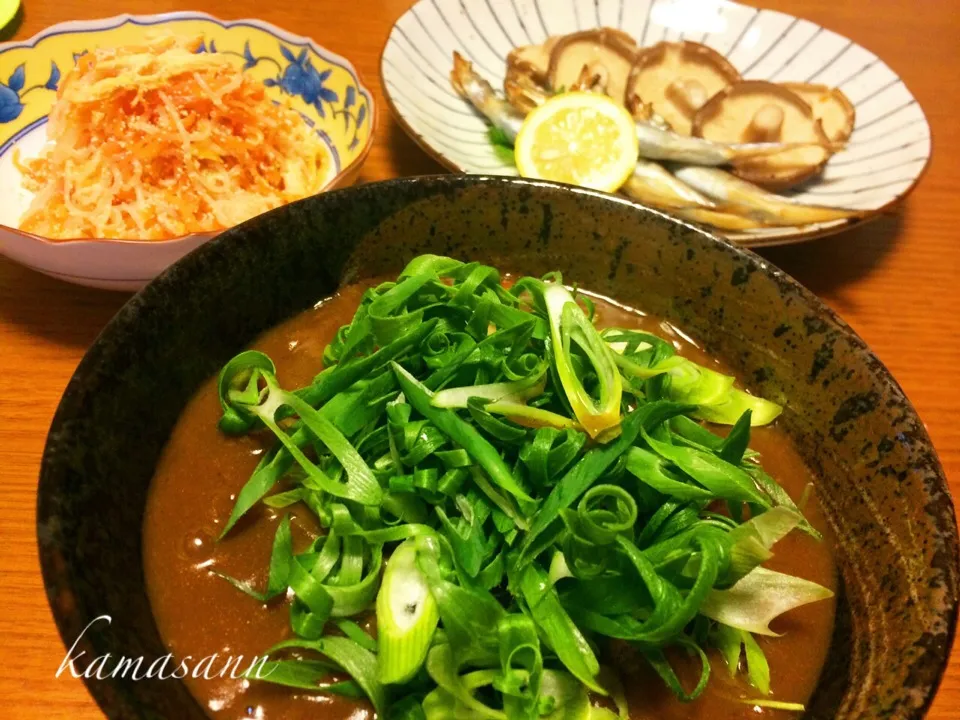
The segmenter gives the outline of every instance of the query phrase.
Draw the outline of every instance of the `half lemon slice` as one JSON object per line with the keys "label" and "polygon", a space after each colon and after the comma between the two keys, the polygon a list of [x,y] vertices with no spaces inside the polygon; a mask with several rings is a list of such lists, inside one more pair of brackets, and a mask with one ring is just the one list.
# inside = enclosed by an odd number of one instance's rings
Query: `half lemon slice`
{"label": "half lemon slice", "polygon": [[522,176],[557,181],[613,193],[621,187],[636,167],[639,149],[634,120],[624,107],[605,95],[585,92],[570,92],[555,96],[529,114],[522,125],[515,144],[516,165]]}

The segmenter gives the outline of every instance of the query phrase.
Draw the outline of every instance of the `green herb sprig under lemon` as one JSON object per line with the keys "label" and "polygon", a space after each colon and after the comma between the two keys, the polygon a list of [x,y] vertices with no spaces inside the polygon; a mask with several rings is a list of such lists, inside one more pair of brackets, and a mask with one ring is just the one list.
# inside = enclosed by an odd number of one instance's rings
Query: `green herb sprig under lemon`
{"label": "green herb sprig under lemon", "polygon": [[[597,331],[589,298],[572,294],[557,275],[520,278],[507,290],[495,268],[429,255],[414,259],[397,279],[367,290],[353,319],[324,351],[324,368],[309,386],[288,392],[279,385],[271,359],[259,352],[242,352],[225,366],[219,378],[223,433],[268,432],[278,439],[239,494],[224,534],[259,501],[278,509],[302,503],[327,531],[303,552],[294,554],[288,517],[278,525],[265,590],[226,578],[260,602],[287,593],[294,638],[270,647],[271,663],[255,680],[369,699],[382,718],[416,720],[474,717],[495,720],[602,720],[616,715],[591,703],[591,695],[611,695],[622,718],[629,712],[622,694],[601,666],[599,651],[610,638],[631,643],[682,701],[698,696],[711,672],[704,650],[714,647],[735,672],[746,657],[747,679],[763,697],[770,691],[769,668],[754,635],[771,635],[769,621],[793,607],[828,597],[831,592],[815,583],[762,568],[776,542],[796,528],[818,537],[785,492],[762,470],[749,446],[750,426],[772,422],[782,408],[734,387],[733,379],[678,356],[670,343],[650,333],[614,328]],[[683,688],[663,651],[681,647],[701,658],[701,678],[694,688]],[[725,439],[709,431],[697,419],[734,426]],[[377,638],[354,621],[376,610]],[[760,697],[752,702],[796,706]]]}

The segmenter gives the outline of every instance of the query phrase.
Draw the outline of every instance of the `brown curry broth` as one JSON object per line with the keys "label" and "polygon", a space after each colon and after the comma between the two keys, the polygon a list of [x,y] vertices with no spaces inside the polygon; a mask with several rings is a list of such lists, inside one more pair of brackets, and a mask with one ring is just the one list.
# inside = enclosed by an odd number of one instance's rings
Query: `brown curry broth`
{"label": "brown curry broth", "polygon": [[[251,582],[255,588],[265,586],[272,538],[282,513],[260,505],[250,511],[222,543],[214,540],[230,513],[236,495],[273,439],[267,436],[228,438],[216,429],[220,411],[213,377],[194,396],[174,429],[152,483],[144,524],[144,559],[147,587],[160,633],[174,657],[194,660],[220,653],[207,675],[214,679],[186,678],[189,689],[211,717],[360,720],[374,717],[368,703],[261,683],[249,685],[224,673],[224,657],[243,655],[241,673],[258,653],[291,635],[287,603],[281,598],[265,606],[235,589],[212,570]],[[794,717],[794,713],[758,709],[737,701],[759,695],[740,679],[731,679],[722,662],[716,659],[709,686],[698,701],[680,704],[650,669],[622,647],[606,659],[624,674],[632,720],[739,719],[750,717]],[[774,700],[806,702],[815,685],[830,640],[834,609],[832,600],[796,609],[773,624],[784,637],[759,639],[770,664]],[[303,313],[266,333],[252,345],[273,357],[282,386],[292,388],[308,384],[321,366],[323,349],[356,309],[364,288],[348,287],[319,307]],[[828,541],[818,543],[796,531],[779,543],[768,566],[835,588],[835,572]],[[761,452],[765,468],[797,499],[812,477],[787,436],[776,427],[755,428],[750,446]],[[674,330],[650,317],[600,299],[597,303],[598,323],[644,329],[670,338],[681,353],[697,362],[722,367]],[[300,551],[319,530],[309,511],[296,507],[292,509],[295,546]],[[685,687],[693,687],[699,669],[682,655],[673,657]],[[826,529],[816,501],[807,505],[806,515],[818,529]]]}

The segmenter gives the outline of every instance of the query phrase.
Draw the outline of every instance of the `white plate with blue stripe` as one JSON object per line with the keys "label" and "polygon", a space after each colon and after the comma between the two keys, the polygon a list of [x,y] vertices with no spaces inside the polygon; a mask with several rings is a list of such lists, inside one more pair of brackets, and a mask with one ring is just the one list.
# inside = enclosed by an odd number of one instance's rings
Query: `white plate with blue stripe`
{"label": "white plate with blue stripe", "polygon": [[722,234],[745,245],[756,246],[796,242],[841,231],[892,208],[916,185],[929,161],[931,150],[930,129],[922,109],[899,77],[881,59],[851,40],[808,21],[775,11],[760,10],[726,0],[420,0],[395,23],[384,49],[380,66],[384,91],[400,123],[425,150],[450,169],[466,173],[516,175],[516,167],[499,159],[487,138],[487,123],[452,88],[449,81],[453,51],[461,52],[494,87],[502,87],[508,52],[516,46],[542,43],[547,37],[600,27],[614,27],[631,34],[642,48],[663,41],[690,40],[708,45],[726,56],[746,79],[816,83],[840,88],[856,107],[855,129],[846,147],[831,158],[821,176],[788,194],[799,202],[868,211],[862,219]]}

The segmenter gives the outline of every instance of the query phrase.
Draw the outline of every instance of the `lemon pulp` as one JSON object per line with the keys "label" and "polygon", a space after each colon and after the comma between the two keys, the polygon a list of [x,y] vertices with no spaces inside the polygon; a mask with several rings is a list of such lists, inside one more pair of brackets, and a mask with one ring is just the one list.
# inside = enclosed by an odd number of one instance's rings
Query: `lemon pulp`
{"label": "lemon pulp", "polygon": [[638,147],[634,122],[627,111],[608,97],[592,93],[567,93],[554,97],[532,112],[525,120],[516,141],[515,152],[518,169],[523,176],[558,181],[610,192],[617,190],[628,178],[637,163]]}

